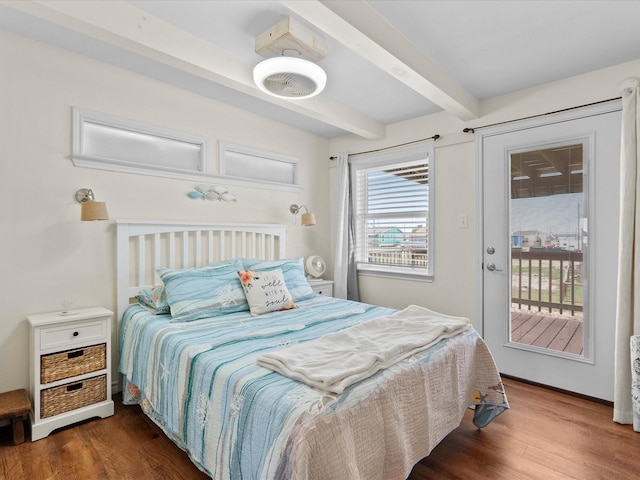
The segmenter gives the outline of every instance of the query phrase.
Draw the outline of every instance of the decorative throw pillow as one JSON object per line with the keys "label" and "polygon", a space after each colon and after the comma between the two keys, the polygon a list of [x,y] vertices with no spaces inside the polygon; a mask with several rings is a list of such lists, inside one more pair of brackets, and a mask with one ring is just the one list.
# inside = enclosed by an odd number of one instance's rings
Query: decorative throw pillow
{"label": "decorative throw pillow", "polygon": [[231,264],[224,264],[191,269],[175,270],[164,268],[158,268],[158,273],[163,281],[172,317],[173,322],[184,322],[246,310],[249,308],[242,286],[238,277],[237,272],[243,265],[239,262]]}
{"label": "decorative throw pillow", "polygon": [[265,313],[296,308],[294,301],[285,283],[282,270],[277,269],[268,271],[261,271],[241,270],[237,272],[246,296],[252,317]]}
{"label": "decorative throw pillow", "polygon": [[167,300],[165,289],[163,284],[158,284],[148,288],[143,288],[135,297],[140,304],[153,312],[157,314],[166,314],[170,313],[170,307]]}
{"label": "decorative throw pillow", "polygon": [[268,271],[278,269],[282,270],[285,283],[295,302],[310,298],[315,295],[305,276],[304,261],[304,257],[297,257],[295,258],[270,261],[252,260],[244,259],[244,267],[246,270],[259,271]]}

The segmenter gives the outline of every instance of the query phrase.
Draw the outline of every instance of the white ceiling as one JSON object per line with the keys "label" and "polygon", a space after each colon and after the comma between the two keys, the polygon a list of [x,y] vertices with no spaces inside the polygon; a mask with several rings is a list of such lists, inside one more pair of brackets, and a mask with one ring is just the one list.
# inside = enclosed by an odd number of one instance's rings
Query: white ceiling
{"label": "white ceiling", "polygon": [[[385,125],[444,110],[466,121],[479,117],[482,100],[640,58],[640,1],[575,1],[391,0],[305,1],[301,0],[181,1],[162,0],[25,2],[0,0],[0,27],[119,66],[329,138],[353,132],[366,138],[384,138]],[[251,80],[252,67],[263,58],[254,52],[255,37],[288,15],[300,21],[327,40],[329,55],[318,63],[328,72],[328,85],[322,95],[308,100],[286,101],[272,98],[256,89]]]}

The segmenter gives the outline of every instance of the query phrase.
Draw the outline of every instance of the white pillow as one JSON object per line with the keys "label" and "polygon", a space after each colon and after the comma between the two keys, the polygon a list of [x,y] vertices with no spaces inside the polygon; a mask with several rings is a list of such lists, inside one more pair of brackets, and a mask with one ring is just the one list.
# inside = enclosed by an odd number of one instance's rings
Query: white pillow
{"label": "white pillow", "polygon": [[267,271],[242,270],[237,271],[250,308],[251,315],[254,316],[274,311],[285,310],[296,308],[293,298],[288,290],[283,277],[283,273],[281,269],[276,269]]}

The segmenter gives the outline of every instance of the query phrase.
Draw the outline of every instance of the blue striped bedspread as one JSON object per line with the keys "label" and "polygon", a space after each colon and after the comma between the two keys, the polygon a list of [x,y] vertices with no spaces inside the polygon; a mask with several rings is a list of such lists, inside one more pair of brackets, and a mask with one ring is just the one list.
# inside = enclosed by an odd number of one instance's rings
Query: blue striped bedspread
{"label": "blue striped bedspread", "polygon": [[488,349],[475,330],[467,330],[368,378],[348,388],[341,394],[334,394],[313,388],[257,365],[255,359],[263,353],[310,340],[335,331],[393,313],[391,309],[317,295],[299,303],[296,309],[251,317],[247,311],[184,323],[171,323],[169,315],[154,315],[138,305],[131,305],[123,317],[119,330],[119,371],[124,376],[123,395],[126,404],[139,404],[147,415],[181,448],[185,450],[197,467],[215,479],[310,479],[332,478],[386,480],[406,478],[413,465],[428,454],[450,431],[458,426],[467,407],[475,406],[474,423],[481,428],[509,407],[501,381]]}

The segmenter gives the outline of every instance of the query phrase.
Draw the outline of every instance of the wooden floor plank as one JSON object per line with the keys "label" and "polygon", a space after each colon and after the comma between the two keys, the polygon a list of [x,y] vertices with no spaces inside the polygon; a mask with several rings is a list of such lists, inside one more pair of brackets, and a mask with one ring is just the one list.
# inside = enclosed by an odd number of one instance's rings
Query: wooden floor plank
{"label": "wooden floor plank", "polygon": [[518,314],[512,315],[511,326],[512,332],[516,331],[520,326],[533,316],[533,314],[519,313]]}
{"label": "wooden floor plank", "polygon": [[[26,476],[26,472],[23,471],[21,459],[20,459],[18,450],[7,448],[6,453],[4,451],[0,458],[0,480],[8,480],[24,478],[32,478]],[[11,445],[13,442],[13,438],[10,427],[4,429],[9,431],[9,435],[11,438]]]}
{"label": "wooden floor plank", "polygon": [[[41,443],[35,442],[29,445],[31,448],[22,449],[20,453],[22,468],[24,474],[24,478],[47,478],[45,479],[55,478],[55,471],[50,461],[56,458],[58,454],[54,442],[47,442]],[[0,445],[4,445],[1,441]],[[0,474],[0,479],[3,477]]]}
{"label": "wooden floor plank", "polygon": [[512,332],[512,341],[517,342],[523,337],[537,325],[540,321],[542,317],[536,316],[531,316],[521,325],[520,325],[518,329]]}
{"label": "wooden floor plank", "polygon": [[550,345],[549,348],[554,350],[565,351],[570,342],[574,335],[579,325],[578,322],[567,322]]}
{"label": "wooden floor plank", "polygon": [[583,322],[571,317],[546,314],[542,312],[522,310],[524,311],[512,311],[512,332],[511,340],[515,342],[579,355],[583,354]]}
{"label": "wooden floor plank", "polygon": [[539,336],[534,345],[539,346],[543,348],[548,348],[549,346],[566,323],[566,320],[562,319],[554,319],[550,324],[546,330]]}
{"label": "wooden floor plank", "polygon": [[564,351],[577,354],[582,355],[583,351],[583,334],[582,323],[574,320],[568,320],[568,322],[576,323],[574,334],[568,343]]}
{"label": "wooden floor plank", "polygon": [[[630,427],[613,423],[611,406],[505,378],[505,386],[511,408],[482,430],[475,428],[471,421],[472,411],[468,409],[461,425],[439,444],[428,457],[417,464],[409,476],[409,480],[442,480],[480,478],[496,480],[628,480],[637,479],[640,471],[640,435]],[[10,427],[0,428],[0,480],[56,480],[91,479],[118,480],[129,479],[204,480],[208,478],[192,464],[185,453],[176,446],[135,406],[122,406],[120,398],[115,396],[116,409],[113,417],[92,420],[62,429],[39,441],[13,445]]]}
{"label": "wooden floor plank", "polygon": [[91,478],[106,478],[106,472],[104,468],[103,455],[98,451],[89,443],[85,441],[84,435],[85,429],[71,428],[67,428],[53,437],[59,446],[58,461],[59,471],[58,475],[65,479],[74,480],[79,480]]}
{"label": "wooden floor plank", "polygon": [[[132,428],[124,429],[115,429],[109,428],[108,422],[97,421],[87,422],[85,429],[84,427],[86,441],[97,451],[102,453],[102,460],[105,472],[105,478],[116,478],[119,472],[126,471],[131,478],[150,478],[152,472],[150,468],[146,468],[147,462],[139,462],[137,451],[141,442],[132,440],[131,431],[135,428],[137,432],[133,438],[138,438],[139,429],[134,426],[136,422],[132,422]],[[116,443],[119,447],[116,451],[110,447]],[[145,426],[143,431],[149,431],[148,427]]]}
{"label": "wooden floor plank", "polygon": [[524,343],[530,345],[536,345],[536,342],[552,324],[553,320],[548,317],[538,316],[538,322],[535,327],[529,330],[526,335],[522,336],[519,342]]}

